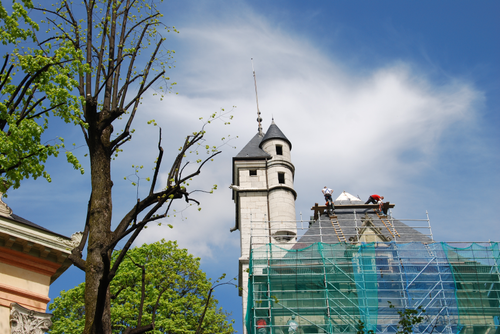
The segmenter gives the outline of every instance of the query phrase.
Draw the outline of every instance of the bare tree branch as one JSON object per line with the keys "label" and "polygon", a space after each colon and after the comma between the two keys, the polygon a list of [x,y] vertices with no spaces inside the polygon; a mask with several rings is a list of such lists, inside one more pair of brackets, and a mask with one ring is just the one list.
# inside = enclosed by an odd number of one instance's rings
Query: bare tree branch
{"label": "bare tree branch", "polygon": [[[2,90],[7,81],[14,66],[12,64],[4,75],[4,79],[0,82],[0,90]],[[3,74],[8,63],[9,58],[9,54],[7,53],[5,56],[5,60],[1,70],[0,69],[0,74]]]}
{"label": "bare tree branch", "polygon": [[[96,55],[98,62],[96,67],[103,70],[103,75],[107,76],[110,74],[105,72],[105,69],[103,57],[106,45],[106,39],[110,34],[109,39],[115,38],[112,32],[110,33],[103,33],[101,37],[100,49],[96,50]],[[109,18],[111,8],[115,1],[108,1],[106,11],[102,17],[104,18],[104,22],[102,25],[102,31],[106,32],[108,28]],[[110,40],[108,51],[109,55],[108,66],[108,70],[112,70],[114,67],[113,63],[114,59],[113,55],[114,49],[114,43]],[[101,70],[96,71],[95,84],[96,90],[93,96],[98,96],[99,92],[99,88],[101,80]],[[116,13],[113,10],[112,26],[116,26],[115,17]],[[105,93],[105,100],[110,98]],[[109,80],[105,80],[106,84]],[[105,101],[104,105],[107,106]]]}
{"label": "bare tree branch", "polygon": [[[141,35],[136,44],[135,42],[136,47],[131,55],[130,61],[125,79],[126,83],[130,82],[130,78],[131,78],[135,63],[136,58],[139,52],[142,41],[150,25],[148,23],[142,30]],[[123,108],[124,103],[128,88],[127,84],[121,89],[120,98],[120,109],[128,109],[127,107]],[[141,25],[146,20],[142,20],[132,27],[126,34],[125,39],[127,39],[131,33],[135,30],[135,28]],[[163,41],[162,38],[158,43],[157,47],[150,58],[149,64],[154,60],[159,48]],[[150,17],[154,18],[160,14],[158,13]],[[148,73],[149,69],[142,71]],[[145,77],[144,82],[146,81],[147,77]]]}
{"label": "bare tree branch", "polygon": [[91,197],[88,202],[87,212],[85,225],[82,237],[78,246],[74,248],[73,249],[71,254],[69,257],[72,262],[80,269],[84,271],[86,270],[85,265],[86,261],[82,259],[82,253],[84,248],[86,244],[89,233],[89,225],[91,202]]}
{"label": "bare tree branch", "polygon": [[149,195],[152,195],[154,191],[156,184],[159,172],[159,168],[160,169],[164,151],[161,145],[162,137],[162,131],[161,126],[159,130],[158,149],[159,153],[157,158],[156,160],[156,164],[152,181],[149,193]]}
{"label": "bare tree branch", "polygon": [[209,161],[210,161],[217,155],[221,153],[222,153],[222,151],[218,151],[210,156],[201,163],[196,171],[183,178],[178,182],[181,183],[182,183],[197,175],[199,175],[201,172],[202,167]]}
{"label": "bare tree branch", "polygon": [[[62,20],[69,24],[72,24],[72,22],[65,17],[59,14],[59,10],[57,11],[50,10],[43,8],[34,7],[33,10],[38,11],[49,13],[54,15],[58,17],[57,18]],[[57,23],[56,25],[55,22],[49,18],[46,18],[51,22],[57,27]],[[58,29],[60,29],[59,27]]]}
{"label": "bare tree branch", "polygon": [[[143,94],[147,89],[165,73],[163,71],[155,77],[149,84],[145,86],[142,84],[140,89],[136,96],[132,100],[123,110],[127,110],[134,102],[134,106],[131,112],[126,125],[123,132],[116,138],[111,142],[111,147],[112,145],[113,152],[124,143],[128,140],[124,140],[130,135],[130,128],[133,120],[134,120],[138,105]],[[120,116],[123,112],[119,113],[115,113],[108,121],[113,121]],[[147,74],[144,78],[145,82],[147,78]]]}
{"label": "bare tree branch", "polygon": [[129,255],[128,257],[134,265],[141,269],[141,300],[139,306],[139,311],[138,318],[137,327],[141,327],[142,317],[143,313],[143,309],[145,298],[145,278],[146,272],[145,267],[146,266],[137,264]]}
{"label": "bare tree branch", "polygon": [[149,331],[154,330],[154,324],[148,324],[150,325],[143,326],[140,328],[128,328],[122,333],[125,334],[139,334],[144,333]]}
{"label": "bare tree branch", "polygon": [[33,74],[26,74],[19,84],[17,86],[15,90],[11,95],[11,97],[7,103],[10,110],[9,114],[11,114],[24,99],[27,91],[30,87],[32,83],[37,77],[48,69],[52,64],[47,64]]}
{"label": "bare tree branch", "polygon": [[[32,119],[40,116],[43,114],[45,114],[63,105],[63,103],[59,103],[61,104],[58,104],[49,108],[38,113],[28,117],[25,118],[27,119]],[[47,97],[43,97],[43,98],[37,101],[37,105],[40,101],[40,103]],[[31,109],[33,109],[36,107],[34,106],[26,113],[29,114],[31,113]]]}
{"label": "bare tree branch", "polygon": [[104,89],[107,87],[112,78],[114,73],[118,72],[119,68],[119,64],[124,60],[122,59],[117,62],[118,63],[117,66],[112,68],[110,73],[108,74],[104,73],[105,67],[103,67],[103,74],[106,78],[102,84],[99,88],[96,94],[96,97]]}

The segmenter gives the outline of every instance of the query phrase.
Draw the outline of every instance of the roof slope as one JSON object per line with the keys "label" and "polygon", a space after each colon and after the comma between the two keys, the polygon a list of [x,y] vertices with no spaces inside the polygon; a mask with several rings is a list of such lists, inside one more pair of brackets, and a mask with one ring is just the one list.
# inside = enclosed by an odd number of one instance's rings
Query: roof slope
{"label": "roof slope", "polygon": [[268,130],[265,134],[257,133],[237,155],[232,159],[267,159],[272,157],[262,149],[263,143],[269,140],[275,139],[279,139],[283,140],[289,144],[291,150],[292,144],[283,133],[273,121]]}
{"label": "roof slope", "polygon": [[[342,241],[342,235],[347,243],[357,243],[359,233],[371,229],[384,239],[391,241],[395,241],[404,243],[413,242],[420,242],[429,243],[434,241],[431,238],[415,229],[396,219],[390,217],[381,219],[373,209],[336,209],[335,212],[338,218],[333,218],[334,222],[341,229],[338,234],[328,214],[322,214],[319,219],[311,224],[308,230],[297,242],[293,249],[299,249],[310,245],[316,242],[331,243],[338,243]],[[363,203],[359,200],[355,201],[351,200],[340,200],[334,202],[334,205]]]}
{"label": "roof slope", "polygon": [[258,132],[247,144],[236,156],[235,158],[239,159],[244,158],[271,158],[271,156],[259,147],[263,137],[261,137]]}
{"label": "roof slope", "polygon": [[277,126],[274,122],[274,119],[273,121],[265,135],[260,144],[260,146],[262,146],[264,142],[265,142],[272,139],[279,139],[283,140],[289,144],[291,150],[292,146],[291,142],[288,139]]}
{"label": "roof slope", "polygon": [[3,218],[14,221],[23,225],[42,231],[47,232],[60,237],[66,239],[70,240],[71,238],[68,237],[52,231],[39,225],[32,222],[17,215],[12,213],[10,216],[3,216]]}
{"label": "roof slope", "polygon": [[0,218],[16,222],[16,223],[44,232],[48,232],[54,235],[67,239],[72,239],[62,235],[58,234],[32,222],[17,215],[13,213],[12,209],[8,205],[2,201],[2,193],[0,193]]}

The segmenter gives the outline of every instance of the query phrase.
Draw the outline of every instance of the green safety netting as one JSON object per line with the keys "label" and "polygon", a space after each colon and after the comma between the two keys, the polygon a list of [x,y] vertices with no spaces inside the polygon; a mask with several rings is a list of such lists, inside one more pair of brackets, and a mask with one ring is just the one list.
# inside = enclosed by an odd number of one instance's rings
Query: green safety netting
{"label": "green safety netting", "polygon": [[357,245],[342,243],[335,244],[315,243],[308,247],[296,250],[289,250],[270,244],[253,250],[250,257],[246,325],[248,333],[270,333],[283,334],[292,333],[293,321],[299,325],[294,333],[356,333],[359,321],[363,322],[365,329],[377,332],[397,332],[400,311],[409,308],[418,310],[426,319],[413,329],[415,333],[449,333],[500,334],[499,318],[500,268],[499,243],[491,243],[488,248],[474,244],[466,248],[456,248],[444,243],[427,244],[419,243],[398,244],[394,243],[377,243]]}
{"label": "green safety netting", "polygon": [[499,276],[500,268],[499,243],[493,243],[488,248],[474,243],[467,247],[459,248],[442,243],[452,270],[454,282],[456,287],[455,291],[458,308],[458,324],[462,332],[468,332],[473,333],[477,332],[479,326],[484,325],[484,332],[493,324],[499,325],[500,313],[500,283]]}

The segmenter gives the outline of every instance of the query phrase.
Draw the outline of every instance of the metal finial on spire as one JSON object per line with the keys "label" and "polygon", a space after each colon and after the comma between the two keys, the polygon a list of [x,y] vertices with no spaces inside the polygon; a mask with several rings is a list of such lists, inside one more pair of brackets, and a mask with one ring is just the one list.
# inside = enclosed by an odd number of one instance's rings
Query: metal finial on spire
{"label": "metal finial on spire", "polygon": [[255,89],[256,97],[257,112],[258,132],[260,136],[263,136],[263,134],[261,122],[262,122],[261,113],[259,109],[258,98],[257,86],[256,79],[256,75],[253,64],[253,58],[251,58],[252,68],[254,80]]}

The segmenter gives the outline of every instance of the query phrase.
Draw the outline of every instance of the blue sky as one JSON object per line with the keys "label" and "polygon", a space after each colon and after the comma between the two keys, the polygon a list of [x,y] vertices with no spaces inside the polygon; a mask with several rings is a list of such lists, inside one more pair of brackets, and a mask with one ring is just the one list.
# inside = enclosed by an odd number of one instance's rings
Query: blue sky
{"label": "blue sky", "polygon": [[[171,155],[179,145],[184,135],[198,130],[201,125],[198,119],[222,108],[229,110],[234,106],[234,120],[229,128],[217,123],[208,128],[209,142],[217,142],[223,136],[239,137],[223,148],[223,154],[205,168],[200,179],[193,182],[193,188],[204,189],[218,183],[219,188],[213,196],[200,195],[203,210],[188,209],[170,220],[174,228],[151,226],[140,238],[139,243],[156,241],[162,238],[179,240],[179,244],[202,258],[202,267],[214,278],[225,272],[230,277],[237,275],[239,251],[239,232],[228,233],[234,222],[234,207],[228,187],[231,181],[231,159],[257,132],[255,97],[250,58],[254,58],[264,130],[271,124],[271,117],[293,144],[292,157],[295,167],[296,210],[307,217],[311,214],[310,207],[322,200],[321,189],[325,184],[334,189],[334,198],[344,190],[363,199],[376,192],[397,205],[392,213],[398,218],[424,218],[428,210],[436,240],[483,241],[500,239],[500,230],[497,214],[497,191],[500,185],[500,79],[500,2],[492,1],[176,1],[161,4],[165,23],[178,29],[180,34],[166,34],[168,46],[175,50],[175,67],[169,75],[179,85],[163,102],[150,95],[145,99],[141,116],[136,121],[137,134],[114,165],[114,219],[118,220],[135,202],[136,190],[123,178],[133,173],[131,164],[146,165],[140,176],[146,178],[156,156],[156,130],[144,124],[153,117],[164,130],[164,146]],[[60,158],[48,163],[53,182],[27,180],[5,200],[15,213],[56,232],[67,235],[82,229],[89,192],[88,175],[81,176]],[[241,301],[235,288],[222,287],[215,293],[221,305],[232,314],[241,333]],[[85,152],[80,131],[54,121],[55,128],[47,134],[47,141],[58,134],[76,146],[75,153],[83,159]],[[49,296],[54,299],[62,289],[69,289],[84,279],[83,274],[73,267],[52,285]]]}

